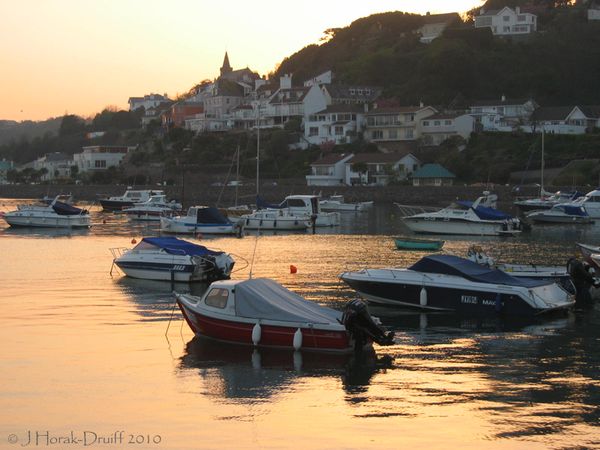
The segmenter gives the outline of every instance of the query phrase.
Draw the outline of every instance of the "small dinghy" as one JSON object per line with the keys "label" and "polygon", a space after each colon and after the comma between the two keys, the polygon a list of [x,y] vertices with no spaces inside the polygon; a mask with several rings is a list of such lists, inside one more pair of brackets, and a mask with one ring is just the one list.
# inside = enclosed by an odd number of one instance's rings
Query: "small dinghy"
{"label": "small dinghy", "polygon": [[229,278],[235,262],[231,256],[224,252],[211,250],[203,246],[173,237],[150,237],[142,239],[134,249],[110,248],[113,258],[113,263],[129,277],[143,279],[183,282],[210,281]]}
{"label": "small dinghy", "polygon": [[395,239],[395,244],[397,249],[402,250],[417,250],[436,251],[440,251],[446,241],[440,240],[417,239],[400,237]]}
{"label": "small dinghy", "polygon": [[258,278],[258,279],[218,281],[213,282],[205,294],[201,297],[175,293],[176,301],[187,323],[195,334],[223,341],[258,346],[345,353],[369,345],[374,342],[384,345],[393,344],[393,334],[385,332],[368,313],[366,304],[359,300],[350,301],[343,313],[307,300],[270,279]]}

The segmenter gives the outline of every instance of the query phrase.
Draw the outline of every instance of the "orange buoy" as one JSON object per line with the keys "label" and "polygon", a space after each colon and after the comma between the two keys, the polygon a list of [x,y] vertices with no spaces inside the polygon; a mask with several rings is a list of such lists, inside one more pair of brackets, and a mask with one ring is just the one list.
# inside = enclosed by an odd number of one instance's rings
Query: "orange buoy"
{"label": "orange buoy", "polygon": [[136,244],[137,242],[135,238],[134,238],[131,240],[131,244]]}
{"label": "orange buoy", "polygon": [[293,274],[297,273],[297,267],[293,265],[290,265],[290,273]]}

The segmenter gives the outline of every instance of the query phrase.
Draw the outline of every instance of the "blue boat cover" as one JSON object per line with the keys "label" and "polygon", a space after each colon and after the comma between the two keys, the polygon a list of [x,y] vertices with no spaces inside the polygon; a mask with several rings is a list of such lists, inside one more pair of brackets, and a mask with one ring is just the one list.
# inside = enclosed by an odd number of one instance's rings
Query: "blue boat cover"
{"label": "blue boat cover", "polygon": [[[482,206],[477,206],[474,211],[480,219],[485,220],[499,220],[501,221],[505,220],[509,220],[513,218],[512,216],[496,209],[488,207]],[[472,208],[474,202],[468,201],[457,201],[456,203],[460,205],[464,206],[468,208]]]}
{"label": "blue boat cover", "polygon": [[561,205],[561,206],[564,210],[565,213],[569,215],[585,217],[589,215],[588,214],[584,207],[580,206],[576,206],[568,205],[564,204],[566,205]]}
{"label": "blue boat cover", "polygon": [[73,215],[77,215],[88,214],[88,211],[81,209],[60,201],[55,201],[52,205],[53,210],[59,215],[66,215],[70,216]]}
{"label": "blue boat cover", "polygon": [[177,255],[201,256],[214,255],[221,255],[223,252],[209,250],[206,247],[173,237],[149,237],[147,238],[143,238],[140,244],[144,242],[165,250],[167,253]]}
{"label": "blue boat cover", "polygon": [[256,200],[256,204],[258,209],[281,209],[285,207],[285,205],[283,204],[272,204],[267,202],[259,196],[257,194]]}
{"label": "blue boat cover", "polygon": [[431,255],[423,258],[408,268],[414,271],[425,273],[433,273],[458,276],[462,277],[471,281],[485,283],[506,285],[530,288],[549,284],[553,281],[541,281],[518,277],[514,277],[498,269],[491,269],[469,260],[452,255]]}
{"label": "blue boat cover", "polygon": [[197,224],[230,224],[232,223],[229,219],[219,212],[218,208],[212,207],[208,207],[204,208],[199,208],[197,211]]}

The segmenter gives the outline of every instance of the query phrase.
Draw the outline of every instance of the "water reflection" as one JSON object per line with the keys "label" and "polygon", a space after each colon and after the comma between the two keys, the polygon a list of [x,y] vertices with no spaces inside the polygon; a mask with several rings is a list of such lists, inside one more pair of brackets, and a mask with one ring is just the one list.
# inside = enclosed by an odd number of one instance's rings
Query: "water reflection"
{"label": "water reflection", "polygon": [[345,390],[349,393],[363,393],[375,373],[391,367],[391,360],[389,356],[378,357],[374,350],[365,351],[358,354],[340,354],[291,351],[287,349],[256,348],[249,346],[220,342],[196,336],[186,344],[185,350],[177,369],[178,375],[188,377],[190,373],[199,375],[203,381],[207,395],[229,399],[242,399],[265,400],[287,390],[292,390],[299,379],[315,377],[341,378]]}

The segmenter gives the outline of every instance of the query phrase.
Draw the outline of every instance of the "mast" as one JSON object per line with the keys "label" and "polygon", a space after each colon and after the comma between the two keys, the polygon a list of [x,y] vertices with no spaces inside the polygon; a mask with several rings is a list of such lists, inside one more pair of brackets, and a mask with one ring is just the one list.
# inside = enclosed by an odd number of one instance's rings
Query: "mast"
{"label": "mast", "polygon": [[544,167],[545,163],[544,158],[544,134],[545,136],[544,128],[542,128],[542,132],[541,151],[541,173],[540,194],[540,198],[543,198],[544,194]]}
{"label": "mast", "polygon": [[235,195],[235,205],[237,208],[238,204],[238,199],[239,179],[239,169],[240,151],[240,147],[239,142],[237,148],[236,174]]}
{"label": "mast", "polygon": [[259,160],[260,138],[260,102],[258,102],[257,105],[257,145],[256,168],[256,194],[258,198],[259,192]]}

